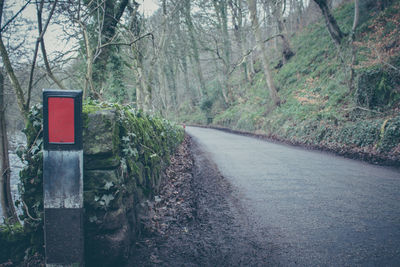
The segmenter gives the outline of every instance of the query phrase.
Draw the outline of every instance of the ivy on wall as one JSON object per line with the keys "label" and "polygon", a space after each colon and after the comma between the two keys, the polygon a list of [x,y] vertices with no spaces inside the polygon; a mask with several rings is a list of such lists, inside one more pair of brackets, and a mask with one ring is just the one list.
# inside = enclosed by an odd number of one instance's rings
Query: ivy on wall
{"label": "ivy on wall", "polygon": [[[152,197],[158,190],[163,169],[168,165],[170,156],[182,141],[184,136],[183,128],[158,117],[146,114],[131,107],[108,103],[88,102],[83,105],[84,173],[85,238],[87,256],[92,259],[102,260],[99,254],[106,254],[109,264],[122,255],[107,256],[107,252],[114,252],[110,246],[127,246],[126,242],[131,242],[139,231],[138,215],[141,202]],[[17,153],[27,165],[20,173],[21,185],[20,189],[21,201],[16,204],[22,207],[23,213],[19,218],[24,221],[24,237],[29,240],[30,249],[27,254],[43,253],[43,201],[42,178],[43,152],[42,105],[36,105],[29,112],[29,122],[24,131],[27,137],[27,146]],[[121,228],[124,232],[123,240],[115,240],[115,236],[121,236]],[[92,248],[100,240],[105,241],[98,247]]]}

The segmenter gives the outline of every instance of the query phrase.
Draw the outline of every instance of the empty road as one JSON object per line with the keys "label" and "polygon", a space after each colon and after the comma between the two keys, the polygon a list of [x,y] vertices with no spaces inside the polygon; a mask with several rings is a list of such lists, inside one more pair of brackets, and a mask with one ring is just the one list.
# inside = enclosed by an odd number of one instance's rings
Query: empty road
{"label": "empty road", "polygon": [[377,166],[320,152],[307,150],[210,129],[187,127],[187,132],[211,160],[216,164],[220,172],[232,185],[255,234],[261,240],[267,240],[271,245],[271,251],[274,261],[283,266],[400,266],[400,170]]}

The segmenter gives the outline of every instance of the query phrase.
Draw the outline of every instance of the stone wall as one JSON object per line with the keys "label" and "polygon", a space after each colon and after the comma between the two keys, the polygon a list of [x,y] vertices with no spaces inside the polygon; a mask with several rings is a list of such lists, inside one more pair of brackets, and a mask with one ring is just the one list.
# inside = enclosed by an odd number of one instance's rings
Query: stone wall
{"label": "stone wall", "polygon": [[[169,157],[183,139],[183,129],[157,117],[149,116],[126,107],[112,104],[88,104],[83,107],[84,130],[83,134],[84,146],[84,197],[85,219],[85,257],[87,266],[107,266],[114,265],[119,266],[127,257],[131,247],[140,232],[140,217],[146,212],[144,202],[156,194],[163,176],[163,169],[169,164]],[[26,230],[31,233],[32,244],[40,251],[43,244],[42,220],[43,210],[41,183],[42,175],[42,159],[41,107],[34,107],[31,112],[31,123],[26,130],[28,145],[21,155],[28,165],[21,173],[21,178],[23,185],[22,198],[28,207],[23,216]]]}

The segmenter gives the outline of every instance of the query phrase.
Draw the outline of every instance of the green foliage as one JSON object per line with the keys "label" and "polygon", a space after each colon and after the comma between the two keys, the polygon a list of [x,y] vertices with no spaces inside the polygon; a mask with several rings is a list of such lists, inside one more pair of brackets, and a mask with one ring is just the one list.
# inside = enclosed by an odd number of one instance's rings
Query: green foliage
{"label": "green foliage", "polygon": [[[357,56],[356,65],[356,86],[354,92],[349,91],[351,48],[348,41],[348,35],[352,27],[354,12],[354,2],[343,3],[333,13],[346,37],[339,52],[331,40],[323,19],[307,27],[290,39],[295,55],[281,68],[273,70],[273,77],[280,96],[283,101],[280,107],[274,108],[270,103],[268,91],[263,75],[259,70],[260,60],[255,63],[256,73],[251,83],[240,84],[235,96],[235,101],[230,107],[217,110],[213,107],[215,115],[213,123],[230,128],[264,133],[275,138],[300,144],[343,152],[353,151],[379,155],[383,158],[400,159],[398,119],[397,115],[400,105],[400,85],[398,71],[400,67],[399,47],[400,1],[387,1],[384,10],[379,9],[376,1],[369,0],[360,2],[360,22],[356,35]],[[271,66],[275,66],[277,59],[272,58]]]}
{"label": "green foliage", "polygon": [[382,124],[379,143],[377,143],[377,146],[379,150],[383,152],[387,152],[399,146],[400,142],[400,116],[391,119],[385,120],[384,124]]}
{"label": "green foliage", "polygon": [[210,98],[206,97],[207,98],[203,98],[200,104],[200,109],[205,112],[207,113],[210,112],[211,109],[213,104],[212,100]]}
{"label": "green foliage", "polygon": [[[86,227],[88,235],[97,233],[106,212],[120,208],[130,195],[137,195],[136,201],[144,197],[150,197],[157,187],[162,169],[169,161],[169,157],[183,140],[184,132],[182,128],[173,124],[166,120],[135,110],[128,106],[91,101],[83,105],[83,117],[84,131],[86,131],[91,114],[104,110],[111,110],[116,112],[116,122],[104,122],[105,131],[112,131],[113,137],[113,156],[106,158],[93,156],[91,165],[97,165],[100,170],[107,165],[106,171],[85,170],[90,164],[85,165],[84,190],[84,198]],[[20,157],[28,164],[20,173],[22,186],[20,190],[22,200],[27,206],[21,218],[24,222],[24,233],[28,238],[32,253],[38,252],[43,254],[43,196],[42,185],[43,175],[42,171],[43,159],[42,146],[43,142],[42,123],[42,107],[38,105],[33,107],[29,113],[30,119],[25,131],[28,140],[26,148],[20,153]],[[96,142],[96,140],[84,140],[84,142]]]}
{"label": "green foliage", "polygon": [[27,250],[29,243],[29,238],[24,231],[23,227],[19,224],[12,225],[6,224],[2,224],[4,225],[0,225],[0,263],[4,263],[10,260],[14,263],[23,261],[25,255],[25,251]]}
{"label": "green foliage", "polygon": [[384,69],[375,69],[367,69],[359,73],[358,80],[357,89],[355,95],[356,100],[358,104],[365,107],[372,108],[383,107],[387,105],[391,105],[397,102],[400,98],[400,94],[395,88],[400,87],[400,79],[396,73],[388,71]]}

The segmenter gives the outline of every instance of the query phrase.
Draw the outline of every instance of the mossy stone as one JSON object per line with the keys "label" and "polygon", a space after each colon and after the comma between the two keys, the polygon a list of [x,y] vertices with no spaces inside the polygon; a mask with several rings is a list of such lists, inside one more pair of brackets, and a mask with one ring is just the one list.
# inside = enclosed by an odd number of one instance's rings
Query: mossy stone
{"label": "mossy stone", "polygon": [[92,156],[95,155],[109,155],[113,154],[118,146],[119,145],[114,143],[120,140],[114,137],[116,129],[116,124],[117,118],[115,110],[100,110],[93,113],[88,114],[88,121],[83,133],[83,146],[84,154]]}
{"label": "mossy stone", "polygon": [[98,156],[96,157],[92,156],[88,156],[84,157],[84,169],[87,170],[102,170],[113,169],[117,168],[120,164],[120,157],[117,155],[111,155],[113,156],[103,157]]}
{"label": "mossy stone", "polygon": [[105,184],[109,182],[111,182],[115,185],[120,183],[119,179],[118,174],[116,170],[93,170],[89,171],[84,172],[84,190],[86,191],[93,190],[97,190],[104,189]]}

